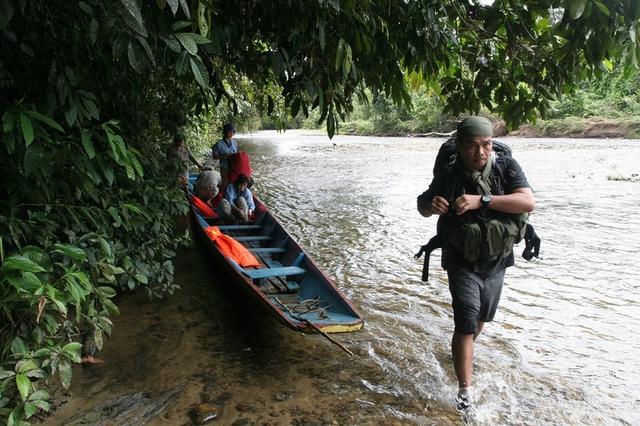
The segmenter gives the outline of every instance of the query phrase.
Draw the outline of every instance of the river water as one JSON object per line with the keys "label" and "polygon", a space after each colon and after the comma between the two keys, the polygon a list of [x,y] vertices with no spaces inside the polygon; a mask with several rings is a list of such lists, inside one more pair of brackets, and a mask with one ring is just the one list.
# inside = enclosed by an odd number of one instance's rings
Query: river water
{"label": "river water", "polygon": [[[290,332],[247,305],[242,298],[225,288],[224,277],[217,277],[198,246],[178,257],[176,279],[184,289],[164,301],[146,302],[140,295],[123,300],[112,340],[105,343],[104,365],[76,371],[71,395],[58,394],[60,406],[48,424],[85,424],[112,423],[190,424],[186,412],[197,403],[210,402],[219,409],[219,424],[456,424],[463,422],[452,401],[457,388],[449,347],[453,324],[446,273],[439,268],[439,251],[433,257],[429,284],[421,283],[421,262],[411,257],[434,232],[436,218],[423,219],[416,211],[415,199],[429,184],[434,158],[442,139],[382,138],[339,136],[328,142],[326,136],[291,132],[263,132],[239,138],[242,147],[251,153],[258,194],[361,311],[367,320],[363,331],[336,337],[357,354],[352,359],[318,336],[306,336]],[[478,404],[472,424],[640,424],[640,298],[640,264],[637,260],[640,226],[640,140],[565,140],[504,138],[523,168],[536,195],[537,209],[530,219],[542,240],[541,258],[528,263],[517,255],[516,266],[508,269],[501,304],[494,322],[488,325],[476,343],[474,367],[474,386]],[[138,401],[123,407],[115,398]]]}

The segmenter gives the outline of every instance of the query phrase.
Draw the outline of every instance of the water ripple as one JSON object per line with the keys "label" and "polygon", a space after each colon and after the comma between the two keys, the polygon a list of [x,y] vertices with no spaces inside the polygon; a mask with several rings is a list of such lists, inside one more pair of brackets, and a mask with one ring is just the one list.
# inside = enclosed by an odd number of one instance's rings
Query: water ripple
{"label": "water ripple", "polygon": [[[640,263],[636,261],[640,229],[640,193],[638,184],[608,180],[610,175],[639,173],[640,143],[627,141],[504,139],[512,146],[536,193],[538,210],[531,217],[542,240],[542,258],[528,264],[521,259],[508,272],[501,307],[495,321],[478,342],[474,366],[480,403],[476,421],[481,424],[640,424],[637,390],[640,378],[637,368],[640,343],[628,331],[640,329]],[[364,331],[352,337],[385,373],[384,377],[360,379],[363,386],[373,393],[394,395],[419,402],[407,406],[385,405],[391,418],[423,424],[460,422],[451,404],[455,383],[448,345],[453,326],[446,275],[439,267],[439,255],[433,255],[430,283],[420,284],[421,263],[411,256],[431,235],[435,227],[435,219],[423,219],[415,212],[415,197],[426,188],[440,139],[336,137],[331,143],[319,136],[302,136],[289,132],[256,137],[244,144],[252,154],[258,192],[284,224],[362,310],[368,321]]]}

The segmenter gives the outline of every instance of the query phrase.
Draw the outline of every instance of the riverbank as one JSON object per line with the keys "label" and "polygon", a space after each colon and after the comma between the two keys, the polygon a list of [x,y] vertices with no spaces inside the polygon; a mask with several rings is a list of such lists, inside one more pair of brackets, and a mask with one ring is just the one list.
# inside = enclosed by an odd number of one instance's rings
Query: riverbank
{"label": "riverbank", "polygon": [[[633,116],[621,117],[623,118],[569,117],[559,119],[541,120],[534,124],[525,124],[510,132],[503,121],[494,120],[494,130],[496,136],[508,136],[530,138],[617,138],[635,139],[640,138],[640,117]],[[347,135],[372,136],[385,136],[418,137],[432,136],[435,134],[412,131],[413,126],[411,122],[397,124],[396,128],[381,131],[377,131],[372,123],[365,121],[349,121],[339,126],[339,133]],[[438,129],[445,133],[448,129]]]}

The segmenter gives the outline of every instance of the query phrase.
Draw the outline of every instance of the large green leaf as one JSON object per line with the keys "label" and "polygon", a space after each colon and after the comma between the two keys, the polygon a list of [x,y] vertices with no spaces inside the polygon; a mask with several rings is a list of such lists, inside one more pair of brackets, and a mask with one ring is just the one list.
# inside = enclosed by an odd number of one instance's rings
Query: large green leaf
{"label": "large green leaf", "polygon": [[98,293],[103,297],[110,298],[115,296],[116,295],[116,291],[111,287],[106,286],[102,286],[97,288]]}
{"label": "large green leaf", "polygon": [[41,266],[29,259],[23,256],[19,255],[13,255],[6,258],[2,265],[2,270],[6,272],[7,271],[11,271],[13,270],[25,272],[42,272],[46,270]]}
{"label": "large green leaf", "polygon": [[129,62],[132,67],[138,74],[143,74],[145,66],[144,54],[141,47],[137,41],[134,39],[129,42],[127,51],[127,55]]}
{"label": "large green leaf", "polygon": [[160,36],[160,39],[164,41],[167,47],[168,47],[173,51],[176,53],[180,53],[182,50],[180,42],[172,35],[168,36],[169,37]]}
{"label": "large green leaf", "polygon": [[137,24],[143,27],[143,20],[141,11],[137,1],[135,0],[120,0],[125,9],[126,13],[134,19]]}
{"label": "large green leaf", "polygon": [[93,159],[94,158],[96,154],[94,145],[91,138],[91,134],[88,130],[84,129],[81,129],[81,139],[83,147],[89,159]]}
{"label": "large green leaf", "polygon": [[198,57],[190,57],[190,63],[193,74],[197,82],[203,89],[207,89],[209,84],[209,75],[207,70],[205,66],[202,62]]}
{"label": "large green leaf", "polygon": [[192,26],[192,22],[191,21],[187,21],[181,20],[183,21],[178,21],[174,23],[173,23],[171,28],[173,32],[178,32]]}
{"label": "large green leaf", "polygon": [[136,38],[138,42],[139,42],[147,56],[147,57],[151,63],[155,66],[156,65],[156,61],[155,56],[151,48],[147,42],[146,39],[140,36],[137,36]]}
{"label": "large green leaf", "polygon": [[31,120],[27,114],[21,113],[20,118],[21,128],[24,140],[27,147],[33,142],[34,138],[34,132],[33,125]]}
{"label": "large green leaf", "polygon": [[576,19],[580,18],[583,14],[585,10],[586,4],[587,6],[587,0],[570,0],[569,5],[569,11],[571,18],[575,20]]}
{"label": "large green leaf", "polygon": [[75,282],[67,277],[67,280],[66,287],[76,305],[76,306],[80,304],[83,298],[82,294],[79,289]]}
{"label": "large green leaf", "polygon": [[19,290],[33,294],[42,287],[42,282],[34,273],[30,272],[23,272],[20,277],[10,276],[7,277],[9,283]]}
{"label": "large green leaf", "polygon": [[20,357],[27,352],[27,349],[23,341],[20,337],[16,337],[12,340],[11,347],[11,354],[17,357]]}
{"label": "large green leaf", "polygon": [[68,360],[63,358],[59,363],[59,373],[62,385],[64,389],[68,389],[70,385],[72,376],[72,368],[71,364]]}
{"label": "large green leaf", "polygon": [[105,309],[110,313],[115,315],[119,314],[119,310],[117,307],[111,300],[107,299],[102,299],[101,302]]}
{"label": "large green leaf", "polygon": [[0,381],[10,377],[13,377],[15,374],[15,372],[7,370],[0,369]]}
{"label": "large green leaf", "polygon": [[169,4],[170,9],[174,16],[176,15],[179,5],[179,0],[167,0],[167,4]]}
{"label": "large green leaf", "polygon": [[78,110],[76,102],[74,98],[70,99],[70,103],[69,107],[65,112],[65,118],[69,126],[73,126],[75,124],[78,114]]}
{"label": "large green leaf", "polygon": [[30,371],[38,368],[38,366],[34,361],[30,359],[26,359],[26,360],[19,361],[16,366],[18,374],[22,373],[26,373]]}
{"label": "large green leaf", "polygon": [[189,56],[187,51],[182,51],[178,56],[176,63],[176,74],[179,76],[183,76],[187,73],[189,61],[188,60]]}
{"label": "large green leaf", "polygon": [[76,260],[84,261],[88,260],[85,251],[81,248],[75,246],[63,244],[53,244],[54,249],[53,252],[60,253],[64,254]]}
{"label": "large green leaf", "polygon": [[17,388],[21,397],[23,401],[27,400],[28,396],[32,389],[31,381],[30,380],[26,373],[18,373],[15,378]]}
{"label": "large green leaf", "polygon": [[67,344],[62,348],[63,353],[64,352],[75,352],[79,351],[82,347],[82,344],[78,342],[71,342]]}
{"label": "large green leaf", "polygon": [[611,13],[609,9],[605,4],[600,1],[596,0],[594,0],[594,4],[599,8],[601,12],[607,16],[610,16]]}
{"label": "large green leaf", "polygon": [[130,152],[129,157],[129,158],[137,175],[141,177],[144,177],[144,170],[136,154],[131,154]]}
{"label": "large green leaf", "polygon": [[52,128],[61,132],[64,132],[64,130],[56,121],[51,118],[36,111],[27,111],[27,113],[30,117],[39,121],[47,125]]}
{"label": "large green leaf", "polygon": [[49,392],[43,389],[40,389],[30,395],[28,399],[30,401],[41,400],[45,400],[49,398]]}
{"label": "large green leaf", "polygon": [[72,274],[76,279],[77,281],[81,283],[86,290],[91,291],[93,290],[93,286],[87,274],[81,271],[77,271]]}
{"label": "large green leaf", "polygon": [[189,6],[187,2],[187,0],[179,0],[180,3],[182,7],[183,11],[187,17],[188,18],[192,17],[191,16]]}
{"label": "large green leaf", "polygon": [[176,33],[174,35],[186,50],[192,55],[196,55],[198,50],[197,45],[194,39],[195,34],[191,33]]}
{"label": "large green leaf", "polygon": [[51,405],[48,401],[40,399],[36,400],[33,400],[33,402],[31,402],[39,408],[47,412],[49,412],[51,409]]}
{"label": "large green leaf", "polygon": [[99,119],[99,111],[97,106],[95,102],[91,99],[87,98],[83,98],[82,102],[85,108],[92,118],[97,119],[95,120]]}
{"label": "large green leaf", "polygon": [[27,402],[24,406],[25,419],[29,419],[36,412],[38,408],[35,404],[31,402]]}

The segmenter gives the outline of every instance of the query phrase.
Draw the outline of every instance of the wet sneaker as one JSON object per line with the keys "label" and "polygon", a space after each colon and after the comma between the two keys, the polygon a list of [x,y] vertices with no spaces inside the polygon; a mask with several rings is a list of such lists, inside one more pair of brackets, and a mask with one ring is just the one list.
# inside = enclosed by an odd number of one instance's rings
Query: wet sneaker
{"label": "wet sneaker", "polygon": [[462,411],[467,411],[472,408],[471,396],[468,389],[461,389],[455,399],[456,405],[457,410]]}

